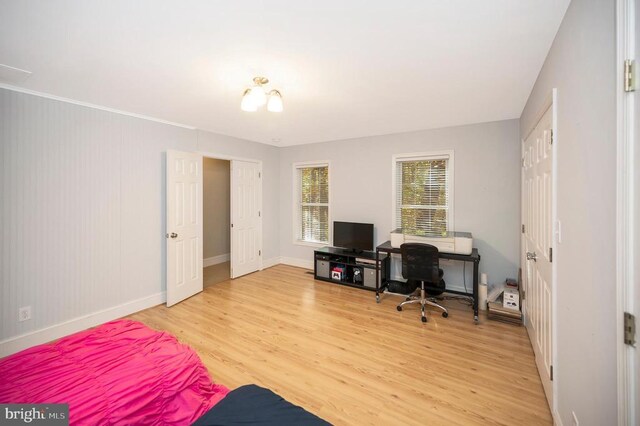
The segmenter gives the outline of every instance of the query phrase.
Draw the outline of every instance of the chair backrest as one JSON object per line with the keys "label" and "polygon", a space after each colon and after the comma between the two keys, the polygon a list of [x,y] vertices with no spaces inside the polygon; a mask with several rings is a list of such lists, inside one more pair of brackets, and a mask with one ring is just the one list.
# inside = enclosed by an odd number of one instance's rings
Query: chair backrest
{"label": "chair backrest", "polygon": [[402,274],[405,279],[423,281],[431,283],[437,283],[440,281],[439,270],[439,257],[437,247],[428,244],[414,243],[406,243],[401,245],[402,265]]}

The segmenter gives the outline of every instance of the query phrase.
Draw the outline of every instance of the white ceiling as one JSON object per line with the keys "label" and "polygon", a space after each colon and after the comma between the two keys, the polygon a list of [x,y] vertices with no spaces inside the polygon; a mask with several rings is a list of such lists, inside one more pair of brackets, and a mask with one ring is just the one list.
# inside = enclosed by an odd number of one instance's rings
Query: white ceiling
{"label": "white ceiling", "polygon": [[[515,118],[519,117],[570,0],[366,0],[288,0],[169,1],[165,0],[67,1],[0,0],[0,63],[33,72],[27,80],[18,84],[23,88],[144,115],[251,140],[283,146]],[[264,75],[284,94],[284,113],[242,112],[239,107],[242,93],[255,75]]]}

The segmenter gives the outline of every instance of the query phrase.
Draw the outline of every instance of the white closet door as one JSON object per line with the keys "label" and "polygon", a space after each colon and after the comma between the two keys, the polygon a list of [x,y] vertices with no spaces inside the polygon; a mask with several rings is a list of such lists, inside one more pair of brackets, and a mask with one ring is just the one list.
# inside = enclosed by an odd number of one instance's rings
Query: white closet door
{"label": "white closet door", "polygon": [[231,167],[231,244],[231,277],[235,278],[259,270],[261,266],[261,172],[259,163],[243,161],[231,160]]}
{"label": "white closet door", "polygon": [[553,236],[552,209],[553,184],[552,113],[554,107],[550,107],[544,114],[540,121],[523,145],[523,222],[525,231],[523,235],[524,265],[523,277],[525,282],[525,297],[524,304],[526,325],[535,354],[537,366],[550,407],[553,407],[552,380],[552,363],[553,349],[552,345],[553,319],[552,311],[553,279],[552,260]]}

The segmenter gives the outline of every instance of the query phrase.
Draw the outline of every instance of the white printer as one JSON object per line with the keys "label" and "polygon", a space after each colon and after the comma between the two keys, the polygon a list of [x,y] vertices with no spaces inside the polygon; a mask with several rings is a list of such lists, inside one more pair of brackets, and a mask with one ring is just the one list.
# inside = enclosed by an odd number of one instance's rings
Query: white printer
{"label": "white printer", "polygon": [[412,242],[429,244],[437,247],[439,251],[447,253],[471,255],[473,247],[473,241],[472,234],[468,232],[449,232],[443,235],[422,236],[403,234],[402,229],[399,228],[392,231],[390,241],[393,248],[398,248],[404,243]]}

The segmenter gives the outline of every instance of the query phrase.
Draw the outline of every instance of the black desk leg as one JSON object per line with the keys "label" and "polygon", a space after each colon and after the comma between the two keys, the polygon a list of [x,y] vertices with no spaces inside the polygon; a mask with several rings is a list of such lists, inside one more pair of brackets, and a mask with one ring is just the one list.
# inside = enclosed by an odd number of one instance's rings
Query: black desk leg
{"label": "black desk leg", "polygon": [[478,283],[479,279],[478,274],[479,276],[479,261],[474,261],[473,264],[473,303],[474,317],[474,321],[477,325],[479,322],[478,310],[479,304],[479,285]]}
{"label": "black desk leg", "polygon": [[380,303],[380,295],[379,297],[380,287],[379,283],[380,281],[380,272],[381,267],[379,257],[379,251],[380,250],[376,249],[376,299],[376,303]]}

